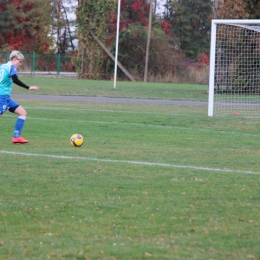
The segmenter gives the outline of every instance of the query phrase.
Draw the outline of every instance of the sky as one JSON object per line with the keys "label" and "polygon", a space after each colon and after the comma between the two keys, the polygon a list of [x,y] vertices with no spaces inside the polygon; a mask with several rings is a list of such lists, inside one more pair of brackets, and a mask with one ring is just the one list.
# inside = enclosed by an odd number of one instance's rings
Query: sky
{"label": "sky", "polygon": [[160,14],[160,13],[164,12],[164,6],[163,6],[166,2],[166,0],[157,0],[157,8],[156,13]]}
{"label": "sky", "polygon": [[[64,2],[64,6],[67,8],[68,16],[70,19],[74,20],[76,16],[75,15],[75,8],[77,4],[77,1],[73,0],[71,0],[67,2]],[[164,12],[164,6],[163,6],[166,2],[166,0],[157,0],[157,8],[156,13],[158,14],[162,14],[160,13]],[[74,6],[74,8],[71,8],[73,2]]]}

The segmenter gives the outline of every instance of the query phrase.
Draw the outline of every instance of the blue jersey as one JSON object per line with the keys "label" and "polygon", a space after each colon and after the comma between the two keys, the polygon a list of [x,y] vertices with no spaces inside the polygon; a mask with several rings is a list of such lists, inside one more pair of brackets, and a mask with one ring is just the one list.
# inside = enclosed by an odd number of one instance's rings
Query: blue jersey
{"label": "blue jersey", "polygon": [[5,95],[9,96],[11,95],[13,82],[11,76],[16,74],[17,76],[17,69],[10,61],[5,64],[0,65],[0,97],[1,95]]}

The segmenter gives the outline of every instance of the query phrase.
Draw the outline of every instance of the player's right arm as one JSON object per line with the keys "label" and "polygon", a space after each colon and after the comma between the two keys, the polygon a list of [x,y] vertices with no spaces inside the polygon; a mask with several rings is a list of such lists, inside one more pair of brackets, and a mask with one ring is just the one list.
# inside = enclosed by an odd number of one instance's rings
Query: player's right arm
{"label": "player's right arm", "polygon": [[19,86],[20,86],[29,90],[37,90],[40,88],[37,86],[29,86],[24,83],[18,78],[17,71],[15,70],[11,70],[11,77],[13,82]]}
{"label": "player's right arm", "polygon": [[31,88],[30,87],[22,82],[22,81],[19,80],[17,74],[13,74],[11,77],[14,83],[17,84],[17,85],[27,89]]}

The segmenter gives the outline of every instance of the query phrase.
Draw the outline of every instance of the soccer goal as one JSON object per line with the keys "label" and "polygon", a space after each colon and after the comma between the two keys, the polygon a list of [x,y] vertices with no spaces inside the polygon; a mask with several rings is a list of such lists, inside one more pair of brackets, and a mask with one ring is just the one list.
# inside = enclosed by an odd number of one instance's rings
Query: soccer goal
{"label": "soccer goal", "polygon": [[211,37],[210,62],[209,89],[208,116],[233,114],[235,115],[260,117],[260,105],[260,20],[212,20]]}

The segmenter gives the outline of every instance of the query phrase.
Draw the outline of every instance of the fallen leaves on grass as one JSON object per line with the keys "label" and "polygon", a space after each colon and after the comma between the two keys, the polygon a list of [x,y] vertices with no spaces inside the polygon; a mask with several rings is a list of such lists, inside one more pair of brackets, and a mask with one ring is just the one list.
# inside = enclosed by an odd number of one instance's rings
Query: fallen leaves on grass
{"label": "fallen leaves on grass", "polygon": [[52,236],[52,233],[45,233],[44,236]]}

